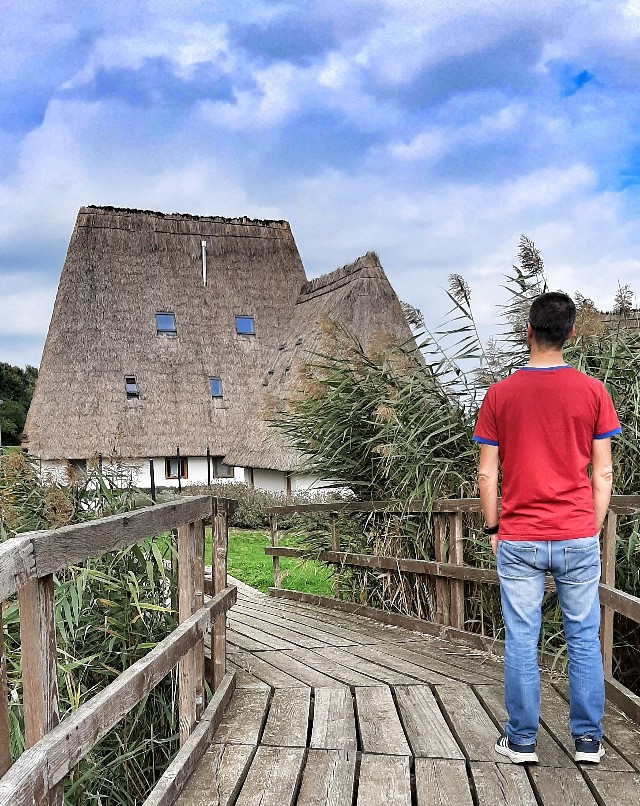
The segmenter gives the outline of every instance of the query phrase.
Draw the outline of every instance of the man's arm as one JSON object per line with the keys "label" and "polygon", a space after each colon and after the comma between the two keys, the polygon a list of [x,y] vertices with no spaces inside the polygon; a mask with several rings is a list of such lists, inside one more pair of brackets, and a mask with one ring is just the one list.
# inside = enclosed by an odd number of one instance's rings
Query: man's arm
{"label": "man's arm", "polygon": [[612,470],[611,447],[611,438],[593,439],[592,444],[592,454],[591,458],[592,468],[592,486],[594,507],[598,533],[601,529],[608,509],[611,495],[613,474]]}
{"label": "man's arm", "polygon": [[[499,461],[499,450],[497,446],[481,444],[478,472],[478,480],[482,510],[487,526],[495,526],[498,522],[498,483]],[[497,554],[498,535],[491,535],[491,542],[493,553]]]}

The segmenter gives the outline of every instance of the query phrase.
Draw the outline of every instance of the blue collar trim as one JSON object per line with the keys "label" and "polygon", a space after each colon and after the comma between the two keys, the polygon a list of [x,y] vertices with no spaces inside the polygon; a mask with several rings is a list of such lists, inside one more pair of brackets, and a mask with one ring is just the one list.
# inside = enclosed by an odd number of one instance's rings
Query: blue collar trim
{"label": "blue collar trim", "polygon": [[564,369],[568,368],[572,368],[572,365],[564,364],[566,365],[561,365],[549,367],[530,367],[526,366],[524,367],[520,367],[519,370],[528,371],[543,371]]}

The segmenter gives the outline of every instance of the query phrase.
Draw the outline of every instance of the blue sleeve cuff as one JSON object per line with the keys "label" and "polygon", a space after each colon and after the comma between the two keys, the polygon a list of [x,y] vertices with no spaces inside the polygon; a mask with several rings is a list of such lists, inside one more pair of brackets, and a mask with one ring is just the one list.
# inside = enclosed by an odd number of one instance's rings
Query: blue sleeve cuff
{"label": "blue sleeve cuff", "polygon": [[621,433],[621,426],[615,429],[601,434],[594,435],[593,439],[604,439]]}
{"label": "blue sleeve cuff", "polygon": [[500,442],[474,435],[473,437],[473,441],[475,441],[481,444],[485,444],[494,446],[498,446]]}

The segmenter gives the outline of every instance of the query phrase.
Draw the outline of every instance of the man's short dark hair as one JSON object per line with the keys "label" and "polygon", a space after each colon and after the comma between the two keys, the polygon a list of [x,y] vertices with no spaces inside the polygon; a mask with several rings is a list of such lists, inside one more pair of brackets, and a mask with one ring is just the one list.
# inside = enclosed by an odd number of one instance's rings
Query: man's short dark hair
{"label": "man's short dark hair", "polygon": [[548,292],[536,297],[530,308],[529,319],[536,343],[541,347],[557,349],[562,349],[575,322],[576,316],[576,308],[572,299],[566,294],[559,292]]}

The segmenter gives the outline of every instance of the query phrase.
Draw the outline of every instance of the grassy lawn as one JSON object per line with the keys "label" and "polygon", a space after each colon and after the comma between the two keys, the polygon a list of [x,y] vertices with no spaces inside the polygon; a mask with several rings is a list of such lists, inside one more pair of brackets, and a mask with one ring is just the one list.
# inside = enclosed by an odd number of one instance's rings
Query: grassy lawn
{"label": "grassy lawn", "polygon": [[[264,554],[264,548],[270,544],[269,534],[265,531],[254,531],[231,528],[229,532],[228,561],[228,574],[264,592],[273,584],[273,573],[272,558]],[[329,569],[324,565],[311,561],[303,561],[293,558],[280,558],[280,565],[283,578],[282,587],[309,593],[332,596],[333,592],[332,578]],[[211,530],[207,527],[205,550],[205,563],[211,565]],[[281,535],[281,545],[296,546],[296,540]]]}

